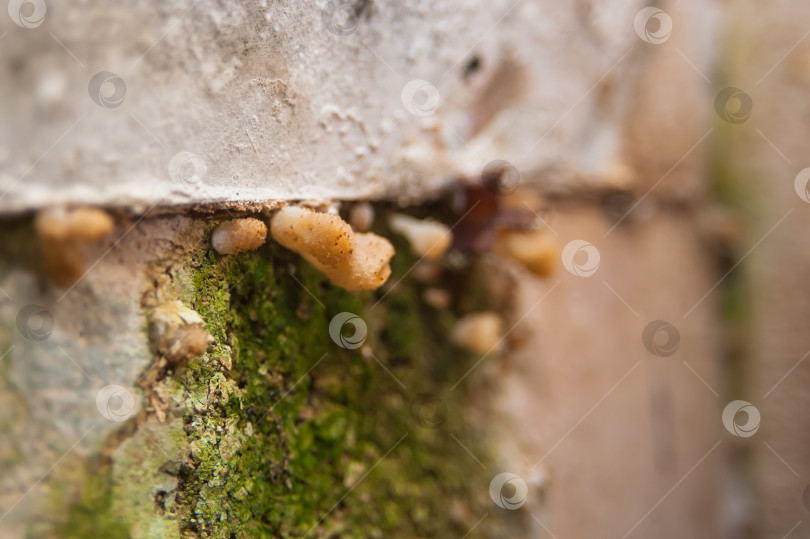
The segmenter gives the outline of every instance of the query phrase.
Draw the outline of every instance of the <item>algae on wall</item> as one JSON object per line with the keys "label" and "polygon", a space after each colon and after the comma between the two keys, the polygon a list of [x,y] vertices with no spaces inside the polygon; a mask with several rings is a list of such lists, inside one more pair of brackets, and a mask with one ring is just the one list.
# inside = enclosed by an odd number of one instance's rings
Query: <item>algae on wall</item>
{"label": "algae on wall", "polygon": [[[90,463],[82,499],[71,505],[69,517],[59,530],[63,536],[236,537],[299,536],[324,537],[461,536],[493,509],[488,493],[491,471],[486,470],[487,449],[482,440],[482,425],[472,425],[464,382],[451,390],[476,359],[452,348],[445,337],[456,316],[449,310],[432,309],[419,299],[426,285],[408,275],[418,259],[398,240],[389,286],[373,293],[351,293],[330,285],[324,277],[294,255],[271,242],[254,252],[227,257],[214,254],[205,235],[181,262],[173,254],[152,265],[158,276],[141,301],[147,311],[168,298],[177,298],[200,314],[215,342],[202,357],[171,368],[162,377],[144,377],[144,393],[161,395],[166,407],[159,422],[153,404],[114,435],[101,456]],[[342,312],[359,315],[359,325],[343,324],[343,339],[330,337],[330,322]],[[484,533],[488,526],[485,521],[475,533]]]}

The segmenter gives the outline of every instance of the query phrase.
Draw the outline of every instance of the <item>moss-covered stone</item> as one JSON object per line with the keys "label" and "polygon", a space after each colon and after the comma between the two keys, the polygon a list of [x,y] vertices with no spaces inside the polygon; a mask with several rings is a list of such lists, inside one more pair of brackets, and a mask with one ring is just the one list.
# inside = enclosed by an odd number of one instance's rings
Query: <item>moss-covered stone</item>
{"label": "moss-covered stone", "polygon": [[[472,359],[451,348],[445,337],[455,318],[451,312],[431,310],[419,298],[423,286],[407,276],[416,258],[399,241],[389,286],[373,293],[350,293],[335,287],[298,257],[271,242],[254,252],[221,258],[203,244],[181,265],[174,262],[163,270],[173,277],[161,295],[177,297],[201,315],[215,341],[206,354],[171,373],[165,382],[171,396],[173,421],[156,426],[155,418],[142,415],[125,448],[127,455],[140,454],[140,464],[127,459],[95,468],[86,485],[87,494],[73,509],[63,531],[70,536],[124,537],[136,533],[151,537],[253,537],[286,536],[335,537],[462,536],[490,509],[487,490],[490,478],[467,452],[486,462],[486,450],[467,419],[463,384],[450,391],[469,367]],[[364,346],[356,349],[343,348],[330,339],[329,324],[341,312],[357,313],[368,326]]]}

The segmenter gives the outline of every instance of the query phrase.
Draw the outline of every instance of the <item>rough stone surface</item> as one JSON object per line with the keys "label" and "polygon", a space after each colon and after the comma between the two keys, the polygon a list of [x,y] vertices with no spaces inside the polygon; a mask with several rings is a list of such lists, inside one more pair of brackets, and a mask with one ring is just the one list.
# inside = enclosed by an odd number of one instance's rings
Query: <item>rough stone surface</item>
{"label": "rough stone surface", "polygon": [[[25,29],[0,16],[3,126],[0,130],[0,212],[7,213],[61,203],[105,204],[144,210],[154,205],[312,198],[356,199],[374,197],[419,198],[461,175],[476,175],[493,159],[509,160],[523,172],[526,180],[568,185],[633,182],[626,172],[630,157],[625,118],[633,114],[655,112],[658,130],[639,134],[639,140],[658,153],[664,140],[677,160],[693,141],[683,122],[701,121],[688,98],[703,90],[678,51],[705,71],[711,60],[712,4],[671,6],[676,31],[664,50],[641,40],[633,27],[642,2],[578,0],[574,2],[453,1],[404,3],[384,0],[323,1],[289,4],[174,0],[157,4],[141,1],[114,6],[92,0],[73,6],[50,2],[40,26]],[[346,8],[350,18],[335,30],[328,6]]]}
{"label": "rough stone surface", "polygon": [[[33,238],[32,221],[9,216],[45,206],[76,202],[122,208],[112,235],[87,256],[96,262],[74,289],[55,289],[42,278],[36,244],[8,242],[0,254],[0,466],[0,536],[33,535],[44,510],[94,490],[83,473],[102,454],[113,455],[111,515],[127,515],[132,536],[177,536],[171,502],[157,509],[155,495],[178,488],[177,479],[153,468],[216,449],[211,481],[225,482],[222,462],[236,455],[251,433],[208,414],[210,402],[189,403],[158,383],[137,403],[141,421],[136,434],[98,414],[95,397],[105,384],[134,385],[156,358],[148,346],[141,294],[144,289],[164,289],[183,270],[208,229],[201,215],[138,219],[130,213],[203,205],[219,219],[215,202],[236,213],[264,213],[288,199],[422,201],[460,177],[476,175],[492,159],[508,160],[549,200],[548,222],[562,246],[580,239],[598,248],[601,262],[589,278],[569,273],[565,260],[544,280],[496,257],[484,278],[511,308],[466,298],[463,306],[507,311],[506,355],[469,362],[471,395],[456,419],[486,425],[487,456],[462,436],[443,454],[489,478],[505,470],[519,475],[529,486],[523,510],[477,513],[454,499],[446,505],[455,530],[488,537],[509,524],[533,537],[770,537],[802,536],[807,526],[807,427],[801,409],[807,398],[807,349],[803,238],[808,207],[794,189],[808,135],[802,102],[807,84],[806,7],[786,0],[763,7],[750,2],[662,2],[674,29],[663,44],[646,43],[633,28],[642,2],[578,0],[574,2],[354,2],[350,7],[346,36],[330,31],[327,2],[295,4],[196,2],[131,3],[113,8],[94,0],[72,8],[51,3],[41,27],[24,30],[0,13],[0,114],[0,209],[4,238]],[[757,404],[764,418],[756,437],[737,438],[722,428],[721,411],[732,398]],[[191,396],[210,392],[219,403],[231,365],[222,336]],[[753,97],[754,114],[738,125],[717,118],[715,96],[727,86],[740,87]],[[16,318],[26,304],[43,305],[57,321],[47,342],[31,341],[17,329]],[[678,348],[671,357],[657,357],[644,345],[644,329],[654,320],[667,320],[679,330]],[[127,86],[121,106],[106,108],[92,100],[87,87],[100,70],[117,74]],[[178,414],[161,421],[155,406],[165,412],[190,407],[200,439],[190,449]],[[380,454],[372,452],[345,465],[346,489]],[[213,522],[217,495],[201,487],[201,514]],[[746,229],[709,204],[712,197],[742,213]],[[413,80],[430,83],[429,93],[402,101]],[[153,263],[171,251],[178,266],[155,272]],[[487,502],[487,481],[470,488]],[[216,429],[238,434],[221,445]]]}

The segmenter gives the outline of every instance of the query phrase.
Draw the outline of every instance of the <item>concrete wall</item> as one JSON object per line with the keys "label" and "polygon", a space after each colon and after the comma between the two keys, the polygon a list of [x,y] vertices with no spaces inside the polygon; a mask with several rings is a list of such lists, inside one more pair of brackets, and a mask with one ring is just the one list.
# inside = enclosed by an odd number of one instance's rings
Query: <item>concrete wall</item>
{"label": "concrete wall", "polygon": [[[802,234],[806,206],[793,182],[803,167],[806,11],[795,1],[756,6],[749,2],[664,2],[652,7],[628,1],[399,3],[376,0],[295,5],[229,4],[205,0],[190,2],[47,5],[43,20],[26,11],[31,29],[0,16],[0,108],[0,209],[8,236],[33,238],[28,211],[59,204],[96,204],[119,209],[114,235],[89,253],[93,268],[74,288],[55,288],[41,280],[37,250],[27,245],[6,248],[0,272],[0,316],[8,345],[2,410],[13,434],[5,444],[0,527],[8,536],[22,536],[42,515],[52,473],[70,484],[70,471],[111,445],[116,427],[93,411],[98,382],[131,385],[154,359],[144,331],[143,290],[151,285],[153,262],[171,253],[181,265],[208,232],[187,207],[265,213],[283,199],[394,199],[406,205],[434,195],[460,177],[475,176],[492,159],[509,160],[548,201],[548,227],[561,246],[583,239],[599,252],[598,268],[590,277],[573,274],[587,253],[561,259],[556,273],[543,281],[508,263],[498,264],[508,278],[510,353],[478,363],[470,377],[495,395],[469,405],[480,413],[492,459],[479,455],[486,476],[511,471],[528,484],[527,503],[516,514],[494,506],[484,513],[464,514],[462,528],[484,535],[487,522],[523,521],[526,535],[542,537],[803,537],[807,465],[801,410],[805,351]],[[15,319],[27,303],[45,305],[56,323],[47,344],[35,344],[15,330]],[[751,437],[736,436],[722,424],[722,410],[735,399],[751,402],[761,413],[761,428]]]}

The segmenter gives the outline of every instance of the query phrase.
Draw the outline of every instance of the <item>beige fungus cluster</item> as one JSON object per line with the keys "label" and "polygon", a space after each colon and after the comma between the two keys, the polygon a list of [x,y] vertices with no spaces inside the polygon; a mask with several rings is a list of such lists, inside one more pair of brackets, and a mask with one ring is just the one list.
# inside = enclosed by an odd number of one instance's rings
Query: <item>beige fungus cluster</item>
{"label": "beige fungus cluster", "polygon": [[280,244],[298,253],[317,269],[325,274],[333,284],[351,291],[376,289],[386,282],[391,272],[389,262],[395,250],[389,241],[373,233],[354,232],[349,224],[336,215],[328,213],[321,213],[302,207],[287,206],[279,210],[271,219],[270,230],[272,237]]}

